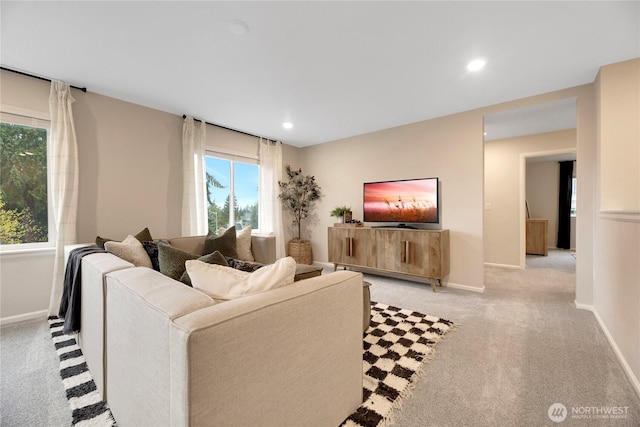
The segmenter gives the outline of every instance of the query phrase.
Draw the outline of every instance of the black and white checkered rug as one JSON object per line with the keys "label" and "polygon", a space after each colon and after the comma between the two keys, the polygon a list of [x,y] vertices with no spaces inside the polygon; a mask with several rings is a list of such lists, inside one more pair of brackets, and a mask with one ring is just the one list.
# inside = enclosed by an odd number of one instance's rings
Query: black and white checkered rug
{"label": "black and white checkered rug", "polygon": [[363,373],[363,403],[342,425],[346,427],[368,427],[379,426],[389,421],[402,399],[410,392],[412,384],[420,374],[424,363],[434,356],[434,347],[454,325],[451,321],[379,303],[372,302],[372,317],[370,325],[364,336]]}
{"label": "black and white checkered rug", "polygon": [[88,367],[84,356],[73,335],[67,335],[62,332],[64,320],[51,316],[48,320],[53,342],[60,360],[60,374],[72,414],[72,425],[79,427],[82,426],[109,427],[117,425],[106,403],[102,400]]}
{"label": "black and white checkered rug", "polygon": [[[394,410],[411,389],[412,384],[421,372],[424,362],[433,357],[434,347],[454,325],[451,321],[379,303],[372,302],[372,316],[370,325],[363,337],[363,404],[342,425],[346,427],[371,427],[380,426],[391,419]],[[52,339],[60,359],[60,373],[72,413],[72,425],[77,426],[113,426],[117,425],[106,402],[102,401],[80,348],[72,335],[62,334],[63,320],[56,317],[50,317],[49,322]]]}

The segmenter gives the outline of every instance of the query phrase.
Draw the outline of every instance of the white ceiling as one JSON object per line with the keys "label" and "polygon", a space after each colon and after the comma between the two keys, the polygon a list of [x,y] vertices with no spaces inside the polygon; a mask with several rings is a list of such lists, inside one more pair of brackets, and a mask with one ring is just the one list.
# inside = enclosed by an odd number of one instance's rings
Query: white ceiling
{"label": "white ceiling", "polygon": [[[600,66],[640,56],[640,2],[391,2],[268,2],[57,2],[10,2],[1,1],[1,66],[66,81],[95,92],[180,115],[185,114],[224,126],[302,146],[315,144],[593,82]],[[473,75],[465,70],[466,63],[479,56],[488,59],[485,69]],[[233,34],[229,25],[239,19],[249,27],[246,35]],[[282,129],[283,121],[292,121],[293,130]]]}

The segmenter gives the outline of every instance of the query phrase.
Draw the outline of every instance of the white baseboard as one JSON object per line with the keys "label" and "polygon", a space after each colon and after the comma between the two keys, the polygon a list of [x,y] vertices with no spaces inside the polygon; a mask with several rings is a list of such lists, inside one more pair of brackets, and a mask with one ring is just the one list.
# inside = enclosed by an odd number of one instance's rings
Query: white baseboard
{"label": "white baseboard", "polygon": [[41,319],[45,320],[48,316],[48,309],[39,311],[12,316],[5,317],[0,319],[0,326],[3,326],[16,323],[30,320]]}
{"label": "white baseboard", "polygon": [[523,268],[518,265],[504,264],[493,263],[485,262],[484,265],[486,267],[494,267],[512,269],[521,269]]}
{"label": "white baseboard", "polygon": [[603,332],[622,367],[625,373],[629,379],[637,395],[640,397],[640,380],[635,375],[616,343],[602,319],[595,308],[591,305],[581,304],[574,301],[576,308],[591,311],[596,319],[602,331]]}
{"label": "white baseboard", "polygon": [[[416,278],[410,278],[401,274],[394,273],[390,272],[378,271],[373,269],[361,268],[355,268],[354,271],[360,271],[374,275],[379,275],[381,276],[395,278],[395,279],[412,281],[412,279],[418,279]],[[485,287],[480,288],[467,285],[458,284],[449,282],[443,282],[443,286],[446,287],[458,289],[480,293],[484,293]],[[334,263],[324,262],[320,262],[314,261],[314,265],[334,269]],[[420,281],[419,283],[424,283]]]}
{"label": "white baseboard", "polygon": [[576,307],[576,308],[589,311],[594,312],[594,308],[592,305],[582,304],[574,300],[574,304]]}
{"label": "white baseboard", "polygon": [[[443,286],[445,287],[459,289],[472,292],[483,293],[485,292],[485,286],[480,287],[482,288],[472,286],[453,283],[449,282],[445,282]],[[437,286],[436,289],[437,291]]]}

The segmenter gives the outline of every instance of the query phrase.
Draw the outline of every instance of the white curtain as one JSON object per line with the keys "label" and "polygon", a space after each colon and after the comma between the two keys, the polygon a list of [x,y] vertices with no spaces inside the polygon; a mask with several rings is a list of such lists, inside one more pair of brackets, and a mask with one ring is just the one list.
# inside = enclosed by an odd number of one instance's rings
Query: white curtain
{"label": "white curtain", "polygon": [[260,138],[259,156],[260,166],[260,178],[259,227],[261,232],[266,233],[274,234],[276,238],[276,254],[277,260],[286,256],[284,240],[284,233],[282,219],[282,211],[281,202],[278,198],[279,192],[279,188],[278,181],[282,181],[282,144],[278,142],[274,143],[266,139]]}
{"label": "white curtain", "polygon": [[50,202],[52,206],[56,235],[55,248],[54,273],[50,297],[49,310],[49,315],[58,315],[64,280],[64,245],[76,244],[76,224],[78,197],[78,167],[77,144],[72,111],[72,104],[75,100],[71,95],[69,85],[59,81],[52,81],[49,101],[51,120],[49,164],[50,172]]}
{"label": "white curtain", "polygon": [[203,235],[208,233],[208,216],[206,200],[206,185],[205,154],[204,149],[206,137],[206,125],[203,120],[196,129],[194,118],[186,116],[183,126],[183,193],[182,216],[182,236],[188,236]]}

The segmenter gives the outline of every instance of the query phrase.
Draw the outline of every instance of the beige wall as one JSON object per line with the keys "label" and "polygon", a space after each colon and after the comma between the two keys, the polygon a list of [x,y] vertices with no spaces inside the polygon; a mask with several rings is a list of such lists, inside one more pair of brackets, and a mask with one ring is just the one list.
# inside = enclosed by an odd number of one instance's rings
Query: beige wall
{"label": "beige wall", "polygon": [[182,191],[182,157],[181,153],[182,121],[181,117],[89,92],[76,95],[76,102],[73,107],[79,155],[80,179],[77,229],[79,242],[92,242],[98,234],[104,237],[123,239],[129,234],[134,234],[148,226],[153,237],[174,236],[180,234]]}
{"label": "beige wall", "polygon": [[[527,169],[525,166],[526,158],[564,152],[576,151],[576,129],[485,142],[485,161],[484,188],[485,196],[484,241],[485,263],[524,268],[524,236],[522,232],[525,218],[522,202],[525,198],[524,175]],[[532,217],[540,216],[550,220],[549,227],[557,232],[557,171],[555,181],[555,214],[550,213],[546,202],[529,201],[529,207],[533,210]],[[557,238],[549,239],[549,245],[555,247]],[[548,200],[544,196],[538,199]]]}
{"label": "beige wall", "polygon": [[354,219],[362,219],[362,182],[392,179],[404,179],[439,176],[441,182],[441,224],[443,229],[450,229],[451,261],[451,272],[447,282],[452,284],[482,291],[484,284],[482,257],[482,141],[483,125],[481,112],[475,111],[448,116],[305,148],[301,152],[301,163],[305,172],[316,176],[325,196],[321,201],[317,210],[317,215],[308,228],[312,242],[314,259],[323,262],[328,261],[327,228],[335,222],[335,218],[330,217],[331,210],[338,205],[351,206]]}
{"label": "beige wall", "polygon": [[636,390],[640,395],[640,262],[640,198],[640,136],[639,128],[640,106],[640,59],[604,66],[595,83],[599,116],[597,138],[599,173],[597,184],[599,199],[596,206],[600,206],[595,224],[595,240],[593,302],[593,309],[616,353],[621,360]]}
{"label": "beige wall", "polygon": [[599,124],[600,176],[600,210],[607,211],[623,210],[628,211],[640,211],[640,169],[638,165],[640,158],[640,96],[640,58],[602,67],[598,76],[599,84],[600,120]]}
{"label": "beige wall", "polygon": [[556,247],[558,215],[558,179],[559,167],[558,162],[534,162],[528,161],[526,164],[526,199],[529,209],[532,218],[542,218],[548,220],[548,230],[547,241],[550,248]]}

